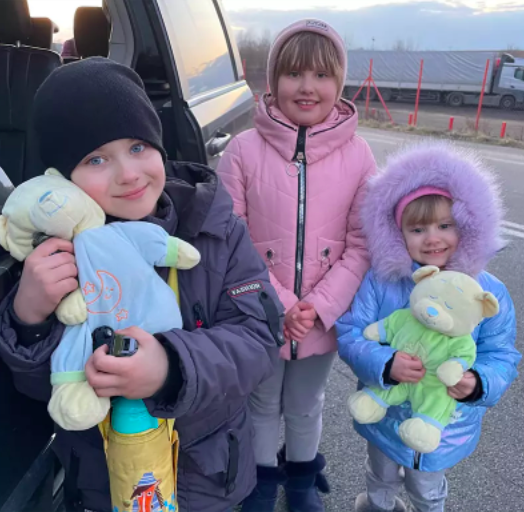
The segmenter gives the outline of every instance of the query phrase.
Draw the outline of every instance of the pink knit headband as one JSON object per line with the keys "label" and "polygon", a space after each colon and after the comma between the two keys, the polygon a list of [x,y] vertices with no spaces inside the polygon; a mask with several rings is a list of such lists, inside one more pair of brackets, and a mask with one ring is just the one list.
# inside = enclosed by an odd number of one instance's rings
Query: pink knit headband
{"label": "pink knit headband", "polygon": [[395,209],[395,220],[398,227],[401,228],[402,226],[402,215],[405,209],[410,203],[419,198],[424,196],[433,195],[437,195],[446,197],[452,199],[451,195],[448,191],[436,187],[428,186],[424,186],[413,191],[402,198],[398,203]]}

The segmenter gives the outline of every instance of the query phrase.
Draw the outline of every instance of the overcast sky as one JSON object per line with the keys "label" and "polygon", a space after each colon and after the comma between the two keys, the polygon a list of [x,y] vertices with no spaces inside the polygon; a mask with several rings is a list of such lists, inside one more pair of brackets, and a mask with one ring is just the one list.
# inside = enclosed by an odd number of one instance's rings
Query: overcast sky
{"label": "overcast sky", "polygon": [[[243,10],[295,10],[314,9],[345,10],[357,10],[363,8],[379,5],[409,3],[417,3],[410,0],[324,0],[286,0],[286,3],[279,0],[266,0],[260,1],[252,0],[248,1],[244,0],[222,0],[224,6],[228,9],[236,11]],[[524,1],[520,0],[443,0],[435,2],[432,0],[422,0],[422,3],[439,3],[444,6],[457,7],[466,7],[481,13],[522,9],[524,5]]]}
{"label": "overcast sky", "polygon": [[451,49],[464,50],[505,49],[509,46],[524,48],[524,0],[308,0],[221,0],[237,32],[248,31],[261,34],[267,29],[273,35],[287,24],[302,17],[316,17],[331,23],[345,38],[349,46],[383,49],[389,49],[400,39],[411,44],[416,49],[446,50]]}
{"label": "overcast sky", "polygon": [[[409,44],[413,49],[426,50],[480,50],[505,49],[509,46],[524,49],[524,0],[221,0],[237,33],[249,31],[259,35],[267,31],[274,35],[287,24],[304,17],[316,17],[331,23],[346,40],[349,47],[360,47],[382,49],[390,49],[399,39]],[[62,29],[55,39],[61,41],[72,36],[72,19],[77,5],[101,5],[102,0],[29,0],[32,16],[50,16]]]}

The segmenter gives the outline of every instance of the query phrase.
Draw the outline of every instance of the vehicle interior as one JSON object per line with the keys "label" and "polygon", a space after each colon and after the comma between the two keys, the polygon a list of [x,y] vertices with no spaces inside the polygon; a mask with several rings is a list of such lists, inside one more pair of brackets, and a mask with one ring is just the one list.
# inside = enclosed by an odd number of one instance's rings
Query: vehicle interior
{"label": "vehicle interior", "polygon": [[[169,54],[161,37],[155,37],[154,33],[162,33],[160,29],[153,29],[158,21],[153,14],[146,12],[145,2],[123,2],[119,0],[100,0],[100,6],[78,6],[71,21],[77,56],[61,57],[53,41],[54,36],[61,28],[49,17],[31,17],[28,0],[2,0],[0,7],[0,167],[3,171],[0,181],[2,205],[13,186],[44,172],[31,126],[31,114],[34,96],[39,86],[53,70],[61,66],[72,65],[77,60],[93,56],[107,56],[133,68],[142,76],[148,93],[160,115],[164,128],[166,150],[171,157],[205,161],[205,151],[181,105],[174,67],[166,65]],[[0,469],[0,512],[51,511],[61,506],[61,490],[63,475],[50,449],[53,427],[44,404],[30,399],[15,389],[10,371],[0,359],[0,437],[3,441]],[[3,299],[13,287],[20,275],[20,266],[4,252],[0,256],[0,291]],[[186,141],[183,148],[178,145],[179,140]]]}

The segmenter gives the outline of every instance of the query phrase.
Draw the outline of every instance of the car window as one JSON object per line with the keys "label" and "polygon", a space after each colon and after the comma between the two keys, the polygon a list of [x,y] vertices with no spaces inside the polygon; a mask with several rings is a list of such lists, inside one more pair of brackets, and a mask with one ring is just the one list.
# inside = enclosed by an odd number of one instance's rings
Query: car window
{"label": "car window", "polygon": [[65,42],[73,39],[73,29],[74,15],[77,8],[81,6],[89,7],[91,6],[98,7],[102,7],[102,0],[28,0],[31,17],[42,17],[51,19],[58,27],[58,32],[54,34],[53,41],[53,48],[56,52],[61,53]]}
{"label": "car window", "polygon": [[182,67],[188,79],[190,96],[192,97],[216,88],[233,83],[236,79],[233,64],[225,34],[215,5],[213,0],[190,0],[184,1],[178,0],[176,1],[165,2],[169,20],[164,21],[171,24],[173,29],[169,31],[176,39],[176,44],[181,49]]}
{"label": "car window", "polygon": [[519,68],[515,70],[514,78],[515,76],[515,78],[520,80],[524,80],[524,68]]}

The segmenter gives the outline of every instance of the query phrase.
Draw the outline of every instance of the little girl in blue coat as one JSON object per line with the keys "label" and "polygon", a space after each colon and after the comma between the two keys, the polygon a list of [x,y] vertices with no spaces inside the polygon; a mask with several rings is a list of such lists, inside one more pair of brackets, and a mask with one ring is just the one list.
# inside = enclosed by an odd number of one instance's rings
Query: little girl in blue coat
{"label": "little girl in blue coat", "polygon": [[362,219],[372,263],[349,311],[337,323],[339,354],[359,378],[359,386],[377,386],[386,389],[401,382],[418,382],[426,372],[420,359],[363,337],[364,328],[400,309],[409,307],[409,297],[414,285],[411,272],[423,264],[468,273],[476,278],[484,290],[492,292],[500,303],[500,312],[492,318],[484,319],[471,334],[477,344],[477,358],[473,367],[456,386],[447,392],[459,402],[450,424],[444,429],[439,449],[427,454],[416,453],[402,442],[398,433],[398,425],[412,415],[409,403],[389,408],[385,419],[373,424],[354,424],[356,431],[369,442],[366,469],[367,492],[357,496],[356,512],[391,510],[401,512],[407,509],[397,494],[403,483],[416,512],[442,512],[447,494],[446,471],[475,451],[480,436],[482,420],[487,409],[498,402],[517,375],[516,368],[521,356],[515,348],[516,326],[514,306],[505,285],[484,269],[503,244],[499,236],[502,207],[498,188],[492,176],[475,156],[446,143],[427,142],[400,151],[389,159],[385,169],[371,180],[362,213]]}

